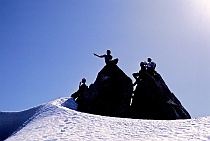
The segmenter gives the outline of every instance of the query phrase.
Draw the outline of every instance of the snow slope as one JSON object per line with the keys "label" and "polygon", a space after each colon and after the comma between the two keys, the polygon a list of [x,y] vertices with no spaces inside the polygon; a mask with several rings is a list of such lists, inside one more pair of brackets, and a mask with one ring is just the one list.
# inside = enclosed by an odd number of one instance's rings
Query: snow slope
{"label": "snow slope", "polygon": [[[73,110],[77,108],[77,106],[75,102],[71,99],[67,101],[67,98],[61,98],[56,100],[28,110],[21,112],[13,113],[15,112],[0,113],[0,131],[4,131],[4,129],[10,129],[10,133],[13,129],[14,134],[5,140],[8,141],[20,141],[24,140],[39,141],[54,141],[59,140],[63,141],[76,140],[80,141],[83,140],[92,140],[90,141],[99,140],[144,140],[142,141],[149,140],[174,140],[172,141],[181,140],[179,141],[188,140],[210,140],[210,117],[205,117],[193,119],[183,120],[173,120],[169,121],[163,120],[151,120],[131,119],[108,117],[98,115],[94,115],[86,113],[83,113]],[[22,123],[22,127],[17,128]],[[12,126],[16,127],[16,132],[14,132],[15,128]],[[2,136],[1,132],[0,136]]]}

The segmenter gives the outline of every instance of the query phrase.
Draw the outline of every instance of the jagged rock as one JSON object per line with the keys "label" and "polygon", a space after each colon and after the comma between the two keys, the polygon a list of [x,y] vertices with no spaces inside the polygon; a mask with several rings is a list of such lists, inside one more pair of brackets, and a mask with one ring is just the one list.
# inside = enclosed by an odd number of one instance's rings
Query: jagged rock
{"label": "jagged rock", "polygon": [[88,91],[85,92],[80,98],[82,102],[78,103],[78,111],[107,116],[120,117],[134,118],[141,119],[169,120],[178,119],[187,119],[191,118],[190,115],[182,105],[180,101],[176,97],[169,89],[162,78],[160,74],[156,72],[152,74],[145,71],[140,72],[141,78],[136,87],[132,98],[133,91],[133,87],[132,80],[115,64],[108,64],[99,72],[96,79],[94,83],[90,85]]}
{"label": "jagged rock", "polygon": [[176,119],[187,119],[191,118],[189,113],[186,110],[181,104],[181,103],[176,97],[169,89],[162,78],[161,75],[156,72],[152,75],[146,72],[141,74],[141,81],[138,83],[134,92],[134,96],[132,102],[131,109],[131,113],[130,113],[132,118],[145,119],[169,120]]}
{"label": "jagged rock", "polygon": [[89,93],[87,97],[86,95],[85,102],[82,104],[78,105],[78,110],[89,113],[103,115],[107,116],[122,117],[127,117],[128,112],[130,107],[130,102],[133,90],[132,81],[117,65],[113,64],[111,64],[104,66],[104,67],[98,74],[96,79],[94,83],[89,86]]}

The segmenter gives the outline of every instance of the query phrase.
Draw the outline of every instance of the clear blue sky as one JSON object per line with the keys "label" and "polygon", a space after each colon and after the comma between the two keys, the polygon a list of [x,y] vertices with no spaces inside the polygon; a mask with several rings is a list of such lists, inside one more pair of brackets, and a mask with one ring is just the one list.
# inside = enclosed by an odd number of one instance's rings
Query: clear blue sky
{"label": "clear blue sky", "polygon": [[0,0],[0,104],[0,111],[18,111],[27,109],[50,101],[62,97],[67,97],[77,90],[81,78],[86,77],[88,85],[94,82],[97,75],[104,65],[104,60],[95,57],[92,53],[105,54],[107,49],[111,50],[113,56],[119,58],[119,66],[126,74],[132,78],[132,73],[139,71],[139,62],[146,60],[147,57],[152,57],[157,64],[157,70],[162,76],[169,88],[177,97],[193,117],[210,116],[210,89],[209,85],[210,79],[210,54],[210,0],[161,0],[157,1],[153,0],[59,0]]}

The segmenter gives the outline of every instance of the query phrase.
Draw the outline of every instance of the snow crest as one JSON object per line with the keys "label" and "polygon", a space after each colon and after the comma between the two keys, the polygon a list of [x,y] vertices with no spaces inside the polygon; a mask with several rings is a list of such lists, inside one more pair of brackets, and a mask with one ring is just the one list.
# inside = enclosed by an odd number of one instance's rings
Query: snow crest
{"label": "snow crest", "polygon": [[[56,100],[35,108],[34,114],[29,114],[30,110],[24,112],[21,116],[28,114],[32,116],[28,120],[22,127],[6,140],[7,141],[28,140],[26,141],[43,140],[53,141],[58,140],[67,141],[71,140],[75,141],[86,140],[92,140],[90,141],[99,140],[143,140],[141,141],[149,140],[153,141],[162,140],[171,140],[175,141],[182,140],[210,140],[210,117],[204,117],[195,119],[179,120],[150,120],[132,119],[109,117],[79,112],[74,110],[77,106],[75,102],[66,98],[61,98]],[[12,113],[7,113],[7,116],[14,114]],[[69,103],[67,105],[67,99]]]}

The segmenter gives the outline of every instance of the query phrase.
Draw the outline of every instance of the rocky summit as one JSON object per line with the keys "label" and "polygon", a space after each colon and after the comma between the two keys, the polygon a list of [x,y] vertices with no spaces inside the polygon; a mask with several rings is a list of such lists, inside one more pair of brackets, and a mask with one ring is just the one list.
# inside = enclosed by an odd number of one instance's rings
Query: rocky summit
{"label": "rocky summit", "polygon": [[132,81],[117,65],[113,64],[111,64],[104,66],[104,67],[98,74],[96,79],[94,83],[89,86],[89,91],[85,94],[83,102],[79,103],[78,104],[78,110],[81,111],[96,114],[107,116],[122,117],[127,117],[128,112],[130,108],[130,102],[133,90]]}
{"label": "rocky summit", "polygon": [[142,73],[141,74],[141,78],[136,87],[133,98],[131,108],[131,113],[130,113],[132,118],[143,119],[149,119],[164,120],[183,119],[187,119],[191,118],[189,113],[187,111],[182,105],[181,103],[172,92],[171,92],[159,73],[155,72],[152,74],[150,74],[146,72]]}
{"label": "rocky summit", "polygon": [[88,89],[84,93],[81,97],[82,101],[78,105],[78,111],[107,116],[128,118],[143,119],[166,120],[183,119],[187,119],[191,118],[190,115],[173,93],[171,92],[159,73],[155,72],[151,74],[145,71],[140,76],[134,91],[132,80],[115,64],[104,65],[104,67],[98,74],[96,79],[94,83],[90,85]]}

